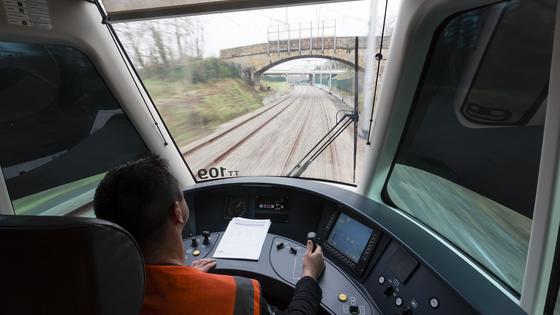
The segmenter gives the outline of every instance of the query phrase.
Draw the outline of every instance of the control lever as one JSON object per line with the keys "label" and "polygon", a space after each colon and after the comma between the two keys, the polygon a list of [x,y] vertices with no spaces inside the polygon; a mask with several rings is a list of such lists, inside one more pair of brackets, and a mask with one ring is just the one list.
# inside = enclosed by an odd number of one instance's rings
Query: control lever
{"label": "control lever", "polygon": [[208,231],[202,231],[202,234],[204,238],[202,243],[205,245],[208,245],[210,242],[209,238],[210,236],[210,232]]}
{"label": "control lever", "polygon": [[313,253],[316,249],[317,245],[317,236],[315,232],[309,232],[307,235],[307,240],[308,240],[312,241],[313,245]]}
{"label": "control lever", "polygon": [[193,237],[191,240],[191,247],[195,248],[199,245],[198,244],[196,237]]}

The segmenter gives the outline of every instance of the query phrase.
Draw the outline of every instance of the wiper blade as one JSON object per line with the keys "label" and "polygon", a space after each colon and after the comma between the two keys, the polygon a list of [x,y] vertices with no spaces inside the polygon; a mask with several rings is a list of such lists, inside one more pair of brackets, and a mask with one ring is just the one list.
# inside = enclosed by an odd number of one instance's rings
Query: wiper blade
{"label": "wiper blade", "polygon": [[291,171],[287,173],[287,176],[294,177],[298,177],[305,172],[305,171],[314,160],[349,126],[354,120],[354,113],[350,113],[344,115],[319,141],[316,145],[312,147],[310,151],[301,159]]}

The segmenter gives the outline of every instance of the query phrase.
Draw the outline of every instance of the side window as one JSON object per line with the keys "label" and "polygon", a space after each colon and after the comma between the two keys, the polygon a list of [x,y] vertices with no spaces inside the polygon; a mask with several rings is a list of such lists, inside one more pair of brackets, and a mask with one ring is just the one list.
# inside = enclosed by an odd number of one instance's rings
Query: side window
{"label": "side window", "polygon": [[515,292],[521,291],[532,221],[542,141],[553,39],[555,8],[555,0],[519,0],[502,2],[455,15],[443,23],[435,37],[398,152],[384,190],[384,197],[390,203],[414,217],[451,242]]}
{"label": "side window", "polygon": [[88,58],[76,49],[67,46],[0,42],[0,126],[0,165],[16,214],[35,215],[62,215],[90,203],[97,185],[107,170],[147,153],[147,148]]}

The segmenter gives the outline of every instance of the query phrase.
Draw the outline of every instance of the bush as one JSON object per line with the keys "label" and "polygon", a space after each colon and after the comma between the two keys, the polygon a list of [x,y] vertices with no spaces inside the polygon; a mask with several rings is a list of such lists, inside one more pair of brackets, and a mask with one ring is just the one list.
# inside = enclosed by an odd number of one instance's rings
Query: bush
{"label": "bush", "polygon": [[217,58],[212,57],[198,60],[194,62],[190,65],[191,71],[191,79],[192,83],[203,83],[207,82],[211,80],[231,78],[239,78],[241,74],[238,66],[224,62]]}

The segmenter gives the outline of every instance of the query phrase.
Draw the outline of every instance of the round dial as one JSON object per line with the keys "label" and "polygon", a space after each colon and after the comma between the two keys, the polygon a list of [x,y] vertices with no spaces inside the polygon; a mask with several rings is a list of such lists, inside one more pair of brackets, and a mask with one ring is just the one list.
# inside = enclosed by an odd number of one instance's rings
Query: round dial
{"label": "round dial", "polygon": [[231,218],[244,216],[247,212],[248,208],[248,204],[246,200],[238,198],[233,198],[229,200],[226,211],[226,217]]}

